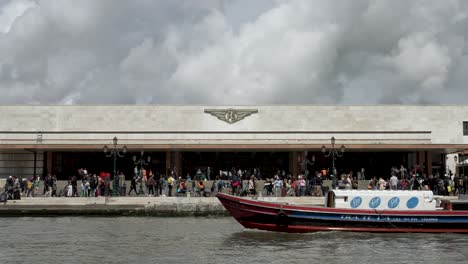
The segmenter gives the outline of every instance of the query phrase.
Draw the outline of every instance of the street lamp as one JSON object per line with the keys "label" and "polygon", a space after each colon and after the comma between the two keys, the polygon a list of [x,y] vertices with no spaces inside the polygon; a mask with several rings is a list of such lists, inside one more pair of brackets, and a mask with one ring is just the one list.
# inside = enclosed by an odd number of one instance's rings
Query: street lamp
{"label": "street lamp", "polygon": [[345,145],[341,145],[340,149],[337,149],[335,146],[335,139],[333,136],[331,139],[331,147],[328,151],[328,154],[327,152],[327,148],[323,145],[321,148],[321,150],[325,157],[329,157],[332,156],[332,165],[333,173],[336,177],[335,161],[336,157],[342,157],[344,153],[345,149]]}
{"label": "street lamp", "polygon": [[454,155],[455,169],[455,175],[458,175],[458,154],[456,154]]}
{"label": "street lamp", "polygon": [[459,161],[462,166],[462,174],[464,177],[464,175],[465,159],[463,153],[459,153]]}
{"label": "street lamp", "polygon": [[305,176],[308,177],[309,173],[308,166],[311,165],[313,166],[315,163],[315,155],[312,156],[310,161],[308,158],[308,150],[304,151],[304,161],[303,161]]}
{"label": "street lamp", "polygon": [[117,148],[118,141],[117,137],[113,137],[113,144],[112,149],[109,149],[106,144],[103,149],[103,150],[106,155],[106,157],[113,157],[113,196],[117,196],[119,195],[117,175],[116,169],[116,165],[117,157],[124,157],[124,155],[127,151],[127,147],[124,145],[121,150]]}
{"label": "street lamp", "polygon": [[135,165],[140,165],[140,167],[138,171],[138,175],[140,178],[140,187],[139,194],[143,194],[142,179],[142,174],[144,164],[145,166],[149,164],[151,162],[151,158],[152,157],[148,156],[146,161],[143,157],[145,151],[141,150],[140,156],[137,160],[137,156],[135,155],[132,156]]}

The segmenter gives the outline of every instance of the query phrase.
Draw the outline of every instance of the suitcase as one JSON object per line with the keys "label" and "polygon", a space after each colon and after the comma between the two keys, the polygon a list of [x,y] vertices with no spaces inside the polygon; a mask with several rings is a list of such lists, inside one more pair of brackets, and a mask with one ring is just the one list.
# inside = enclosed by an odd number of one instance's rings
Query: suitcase
{"label": "suitcase", "polygon": [[2,193],[1,195],[0,193],[0,203],[3,203],[1,202],[6,203],[8,198],[8,197],[6,193]]}
{"label": "suitcase", "polygon": [[15,190],[13,194],[13,199],[16,200],[20,200],[21,199],[20,192],[19,190]]}

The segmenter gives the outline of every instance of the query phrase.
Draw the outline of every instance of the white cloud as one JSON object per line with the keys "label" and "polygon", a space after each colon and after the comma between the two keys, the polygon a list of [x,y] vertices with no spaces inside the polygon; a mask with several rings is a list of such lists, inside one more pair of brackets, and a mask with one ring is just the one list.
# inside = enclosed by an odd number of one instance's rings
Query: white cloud
{"label": "white cloud", "polygon": [[35,5],[36,4],[32,1],[24,0],[17,0],[19,1],[14,1],[8,2],[8,3],[1,7],[0,14],[0,33],[4,33],[4,34],[9,32],[13,24],[17,18],[22,16],[28,9],[34,7]]}
{"label": "white cloud", "polygon": [[272,103],[327,103],[350,104],[385,103],[462,103],[464,95],[468,95],[465,88],[468,59],[465,41],[468,27],[468,2],[461,0],[411,0],[378,1],[362,0],[315,0],[267,1],[225,0],[151,1],[73,0],[41,1],[11,0],[0,8],[0,103],[137,103],[267,104]]}

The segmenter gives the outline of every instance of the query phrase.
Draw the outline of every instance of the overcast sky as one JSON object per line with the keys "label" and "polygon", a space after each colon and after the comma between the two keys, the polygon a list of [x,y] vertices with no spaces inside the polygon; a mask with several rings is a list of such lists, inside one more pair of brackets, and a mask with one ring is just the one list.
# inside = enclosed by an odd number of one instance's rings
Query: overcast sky
{"label": "overcast sky", "polygon": [[468,1],[460,0],[209,0],[0,0],[0,104],[236,104],[465,104],[468,98]]}

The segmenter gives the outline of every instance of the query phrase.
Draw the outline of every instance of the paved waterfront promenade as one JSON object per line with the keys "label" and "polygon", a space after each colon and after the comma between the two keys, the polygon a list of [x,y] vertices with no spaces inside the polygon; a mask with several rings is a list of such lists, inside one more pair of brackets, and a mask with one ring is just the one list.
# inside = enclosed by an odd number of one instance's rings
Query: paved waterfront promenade
{"label": "paved waterfront promenade", "polygon": [[[91,197],[87,198],[83,197],[25,197],[20,200],[9,200],[6,204],[0,203],[0,216],[58,216],[62,215],[93,216],[196,216],[227,215],[226,211],[216,197]],[[258,197],[258,200],[273,201],[295,204],[312,205],[322,205],[324,197],[310,197]]]}

